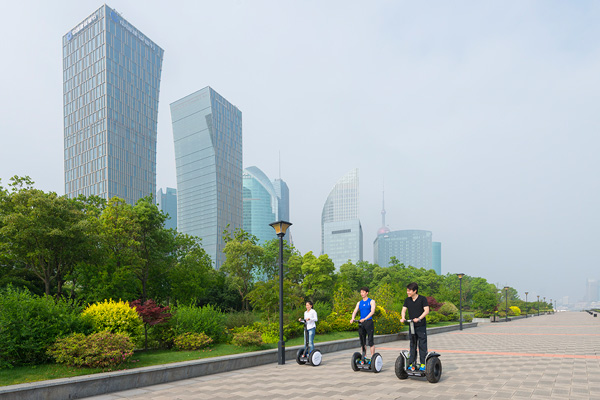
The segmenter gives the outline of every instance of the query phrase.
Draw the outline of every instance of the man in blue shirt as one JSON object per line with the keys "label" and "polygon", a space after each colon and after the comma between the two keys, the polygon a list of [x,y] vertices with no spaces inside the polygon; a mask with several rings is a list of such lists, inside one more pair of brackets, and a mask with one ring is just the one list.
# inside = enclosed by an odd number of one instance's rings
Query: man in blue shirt
{"label": "man in blue shirt", "polygon": [[374,335],[374,323],[372,317],[376,309],[376,302],[368,297],[369,290],[367,286],[360,289],[362,300],[358,302],[353,312],[350,323],[354,323],[357,312],[360,311],[360,317],[359,336],[363,353],[363,357],[366,357],[366,340],[368,336],[368,344],[371,350],[371,358],[375,353],[375,349],[373,337]]}

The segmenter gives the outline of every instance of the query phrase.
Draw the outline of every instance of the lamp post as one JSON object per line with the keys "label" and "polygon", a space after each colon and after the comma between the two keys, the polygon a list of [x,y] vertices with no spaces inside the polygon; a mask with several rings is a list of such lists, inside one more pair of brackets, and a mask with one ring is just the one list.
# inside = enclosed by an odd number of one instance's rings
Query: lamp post
{"label": "lamp post", "polygon": [[546,305],[545,301],[545,297],[543,297],[543,301]]}
{"label": "lamp post", "polygon": [[526,318],[528,317],[527,306],[527,298],[528,292],[525,292],[526,296],[526,300],[525,307]]}
{"label": "lamp post", "polygon": [[460,330],[464,330],[462,325],[463,321],[462,316],[462,278],[463,278],[465,274],[463,273],[458,273],[456,274],[459,280],[459,324]]}
{"label": "lamp post", "polygon": [[550,297],[550,304],[552,313],[554,311],[553,308],[553,301]]}
{"label": "lamp post", "polygon": [[508,322],[508,291],[509,287],[507,286],[504,287],[505,292],[506,306],[506,310],[505,321]]}
{"label": "lamp post", "polygon": [[539,297],[541,296],[537,295],[537,308],[538,314],[537,312],[538,317],[540,315],[539,302]]}
{"label": "lamp post", "polygon": [[270,224],[275,230],[276,234],[279,238],[279,331],[278,354],[278,364],[280,365],[285,364],[285,344],[283,338],[283,238],[285,235],[286,231],[292,224],[292,223],[281,220]]}

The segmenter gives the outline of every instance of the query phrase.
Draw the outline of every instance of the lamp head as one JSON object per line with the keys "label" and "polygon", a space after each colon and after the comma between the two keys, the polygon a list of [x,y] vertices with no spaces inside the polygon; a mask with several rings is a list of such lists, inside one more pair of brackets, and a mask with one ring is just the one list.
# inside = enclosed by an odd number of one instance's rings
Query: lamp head
{"label": "lamp head", "polygon": [[459,280],[463,278],[465,274],[463,273],[458,273],[456,274]]}
{"label": "lamp head", "polygon": [[292,224],[292,223],[285,221],[281,220],[268,224],[271,226],[275,229],[277,236],[283,237],[285,234],[287,230]]}

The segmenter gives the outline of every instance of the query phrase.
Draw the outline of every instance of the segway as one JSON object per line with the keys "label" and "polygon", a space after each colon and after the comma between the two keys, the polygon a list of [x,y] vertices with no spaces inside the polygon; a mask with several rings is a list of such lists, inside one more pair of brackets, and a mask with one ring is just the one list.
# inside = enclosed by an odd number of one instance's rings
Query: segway
{"label": "segway", "polygon": [[302,319],[299,321],[304,325],[305,343],[305,347],[298,350],[296,358],[297,363],[301,365],[307,364],[314,366],[319,366],[322,361],[322,353],[316,348],[312,351],[307,353],[309,347],[309,343],[308,330],[306,324],[306,320]]}
{"label": "segway", "polygon": [[[373,354],[370,359],[366,357],[366,343],[362,348],[362,353],[356,352],[352,355],[351,362],[351,367],[355,372],[360,371],[364,371],[378,373],[382,370],[383,364],[382,356],[378,353]],[[362,325],[359,321],[359,327]]]}
{"label": "segway", "polygon": [[[413,371],[408,370],[409,351],[405,350],[402,350],[395,363],[395,372],[398,379],[402,380],[406,379],[410,376],[421,377],[425,376],[430,383],[436,383],[440,380],[442,372],[442,365],[440,359],[439,361],[440,354],[435,352],[428,352],[425,359],[426,371],[420,371],[417,369]],[[411,336],[415,334],[414,327],[414,322],[410,319],[410,334]]]}

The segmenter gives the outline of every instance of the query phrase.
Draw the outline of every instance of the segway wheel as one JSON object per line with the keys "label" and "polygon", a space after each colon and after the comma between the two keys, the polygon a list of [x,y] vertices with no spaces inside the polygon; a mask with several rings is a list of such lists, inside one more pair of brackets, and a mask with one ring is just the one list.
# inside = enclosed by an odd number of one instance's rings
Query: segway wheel
{"label": "segway wheel", "polygon": [[307,362],[301,359],[301,358],[303,354],[304,350],[305,349],[299,349],[297,352],[296,360],[298,364],[302,365],[306,363]]}
{"label": "segway wheel", "polygon": [[408,374],[405,369],[405,361],[404,357],[401,355],[397,357],[395,364],[395,373],[398,378],[398,379],[403,380],[408,378]]}
{"label": "segway wheel", "polygon": [[322,355],[320,351],[318,350],[312,350],[314,351],[310,353],[309,359],[309,363],[314,366],[318,366],[321,364],[322,360]]}
{"label": "segway wheel", "polygon": [[371,367],[373,372],[375,373],[379,373],[382,369],[383,365],[383,361],[382,356],[378,353],[376,353],[372,356],[371,361]]}
{"label": "segway wheel", "polygon": [[426,374],[427,380],[431,383],[436,383],[440,380],[442,373],[442,366],[441,362],[438,357],[432,357],[427,360],[426,369]]}
{"label": "segway wheel", "polygon": [[361,353],[357,352],[355,352],[352,356],[351,362],[351,366],[354,371],[359,371],[358,363],[361,361],[362,357]]}

